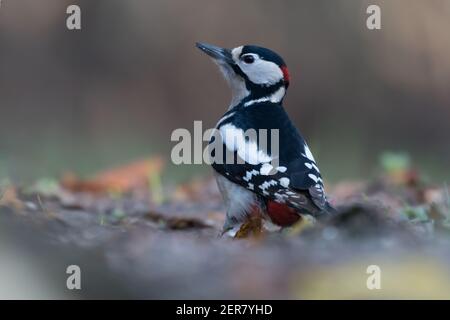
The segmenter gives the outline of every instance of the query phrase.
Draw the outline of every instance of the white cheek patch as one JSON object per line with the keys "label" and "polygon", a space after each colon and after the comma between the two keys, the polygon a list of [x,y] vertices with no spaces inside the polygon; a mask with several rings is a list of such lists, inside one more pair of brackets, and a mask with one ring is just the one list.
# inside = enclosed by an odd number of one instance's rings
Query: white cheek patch
{"label": "white cheek patch", "polygon": [[239,63],[239,58],[242,52],[243,48],[243,46],[238,46],[240,47],[233,48],[231,52],[233,60],[237,63],[238,61]]}
{"label": "white cheek patch", "polygon": [[243,129],[238,128],[231,124],[227,124],[219,128],[222,138],[222,139],[225,144],[227,149],[233,152],[236,151],[239,157],[249,164],[256,165],[262,163],[266,163],[272,161],[272,158],[263,151],[258,149],[258,144],[254,141],[247,141]]}
{"label": "white cheek patch", "polygon": [[252,83],[259,84],[272,85],[279,82],[283,79],[283,73],[281,69],[280,69],[278,65],[272,62],[260,59],[251,64],[246,64],[243,62],[239,62],[239,65]]}

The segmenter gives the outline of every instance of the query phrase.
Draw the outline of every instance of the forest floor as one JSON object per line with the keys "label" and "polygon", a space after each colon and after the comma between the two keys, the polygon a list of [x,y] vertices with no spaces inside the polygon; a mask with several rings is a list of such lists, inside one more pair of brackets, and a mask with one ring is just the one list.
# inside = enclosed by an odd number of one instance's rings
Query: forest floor
{"label": "forest floor", "polygon": [[[223,204],[212,177],[200,178],[189,183],[170,188],[161,186],[159,179],[164,164],[160,158],[152,158],[109,170],[89,179],[83,180],[68,174],[59,181],[43,179],[30,186],[19,186],[3,183],[0,195],[0,248],[3,252],[2,278],[9,282],[12,291],[0,290],[0,294],[21,297],[20,288],[27,288],[26,298],[38,296],[74,298],[135,298],[212,299],[216,298],[285,299],[406,298],[450,298],[450,199],[447,187],[424,182],[419,173],[408,167],[387,167],[377,180],[369,182],[342,182],[326,188],[339,213],[329,219],[312,223],[307,220],[281,232],[265,233],[243,239],[234,239],[218,237],[225,217]],[[82,290],[69,291],[66,287],[67,265],[79,265],[82,271]],[[41,278],[33,280],[31,290],[26,273],[32,270]],[[379,271],[379,283],[372,276]]]}

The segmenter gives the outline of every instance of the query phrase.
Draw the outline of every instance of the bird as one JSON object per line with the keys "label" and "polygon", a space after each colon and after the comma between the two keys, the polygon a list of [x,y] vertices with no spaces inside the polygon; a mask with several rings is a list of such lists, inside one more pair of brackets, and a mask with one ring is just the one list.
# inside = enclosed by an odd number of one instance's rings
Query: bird
{"label": "bird", "polygon": [[[210,154],[213,159],[211,163],[219,190],[222,195],[226,208],[226,215],[222,233],[234,237],[244,223],[254,215],[260,215],[267,223],[268,229],[282,229],[293,225],[306,215],[316,219],[328,216],[336,212],[327,199],[321,174],[316,161],[304,138],[290,119],[283,106],[283,100],[290,84],[290,75],[286,64],[280,55],[269,49],[255,45],[243,45],[230,49],[197,42],[196,47],[209,56],[218,66],[231,89],[232,99],[228,109],[218,122],[209,144],[214,146]],[[277,138],[277,145],[272,147],[273,137]],[[263,139],[267,140],[265,144],[260,143]],[[278,134],[272,136],[272,131]],[[261,132],[266,132],[263,137]]]}

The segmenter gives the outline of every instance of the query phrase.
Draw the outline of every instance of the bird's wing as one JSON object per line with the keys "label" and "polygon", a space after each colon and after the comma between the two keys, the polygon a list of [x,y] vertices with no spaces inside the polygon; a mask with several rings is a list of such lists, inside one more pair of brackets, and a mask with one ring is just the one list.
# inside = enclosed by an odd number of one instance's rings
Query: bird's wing
{"label": "bird's wing", "polygon": [[[287,204],[298,209],[303,209],[314,215],[325,209],[327,204],[320,172],[308,146],[281,106],[276,104],[266,103],[238,109],[234,112],[228,112],[226,119],[220,122],[217,135],[210,145],[214,147],[213,168],[228,179],[256,193],[264,198]],[[271,133],[274,129],[278,129],[278,153],[273,146],[274,138]],[[260,129],[267,129],[267,142],[262,148]],[[250,129],[255,130],[258,134],[256,139],[245,134]],[[217,151],[221,151],[222,154],[217,156]]]}

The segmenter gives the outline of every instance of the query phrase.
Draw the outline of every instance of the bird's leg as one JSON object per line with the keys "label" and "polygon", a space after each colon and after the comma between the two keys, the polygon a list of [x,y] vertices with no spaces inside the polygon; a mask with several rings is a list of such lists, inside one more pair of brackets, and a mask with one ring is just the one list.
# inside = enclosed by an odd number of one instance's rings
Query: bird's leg
{"label": "bird's leg", "polygon": [[233,238],[234,238],[236,234],[240,229],[243,223],[241,222],[236,222],[235,219],[231,218],[228,217],[228,214],[224,225],[221,232],[220,231],[219,237],[227,236]]}
{"label": "bird's leg", "polygon": [[263,219],[263,213],[259,205],[253,205],[250,213],[247,217],[246,221],[242,223],[239,229],[233,238],[245,238],[254,237],[258,238],[262,235]]}

